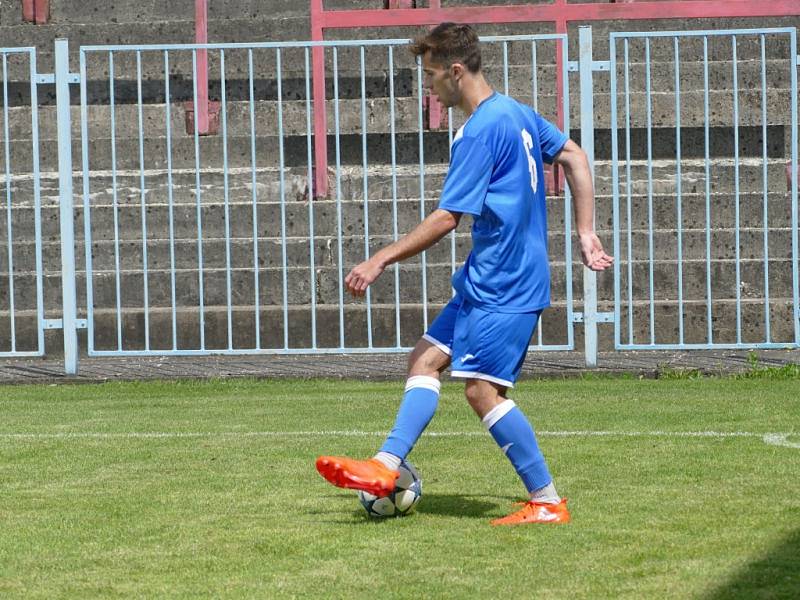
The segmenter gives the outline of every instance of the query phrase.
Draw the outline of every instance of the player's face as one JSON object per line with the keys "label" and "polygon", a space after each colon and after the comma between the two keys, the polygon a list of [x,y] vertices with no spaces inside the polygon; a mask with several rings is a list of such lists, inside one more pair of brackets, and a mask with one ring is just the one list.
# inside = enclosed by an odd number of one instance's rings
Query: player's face
{"label": "player's face", "polygon": [[424,87],[432,92],[445,107],[449,107],[456,106],[460,99],[460,92],[458,87],[458,83],[454,76],[454,66],[446,67],[441,64],[431,61],[431,54],[429,50],[423,55],[422,64],[424,75]]}

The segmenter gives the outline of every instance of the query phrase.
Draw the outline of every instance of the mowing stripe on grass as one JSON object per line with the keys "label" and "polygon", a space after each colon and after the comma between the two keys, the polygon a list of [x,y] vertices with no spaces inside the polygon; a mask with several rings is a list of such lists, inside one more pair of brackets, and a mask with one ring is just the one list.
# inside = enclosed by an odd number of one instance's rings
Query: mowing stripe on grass
{"label": "mowing stripe on grass", "polygon": [[[351,430],[321,431],[264,431],[238,432],[234,431],[220,432],[62,432],[0,433],[0,440],[39,440],[62,439],[141,439],[229,437],[233,438],[284,437],[380,437],[385,436],[387,432]],[[788,440],[795,432],[782,433],[778,432],[764,433],[741,431],[728,432],[710,431],[609,431],[573,430],[575,431],[540,431],[536,434],[541,437],[655,437],[678,438],[743,438],[760,437],[767,444],[800,449],[800,444]],[[429,437],[461,437],[486,436],[484,431],[454,431],[452,432],[426,432],[422,435]]]}

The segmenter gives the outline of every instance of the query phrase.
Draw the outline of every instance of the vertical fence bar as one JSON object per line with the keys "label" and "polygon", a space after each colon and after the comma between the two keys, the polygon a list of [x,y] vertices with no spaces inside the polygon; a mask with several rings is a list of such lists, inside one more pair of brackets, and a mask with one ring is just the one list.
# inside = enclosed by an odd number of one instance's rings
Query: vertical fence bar
{"label": "vertical fence bar", "polygon": [[736,341],[738,345],[742,343],[741,327],[742,323],[741,306],[741,271],[740,258],[741,254],[740,247],[740,180],[739,157],[739,116],[738,95],[737,37],[733,34],[732,42],[733,113],[734,127],[734,147],[735,223],[735,252],[736,274]]}
{"label": "vertical fence bar", "polygon": [[[88,107],[87,94],[87,78],[86,55],[82,50],[79,54],[80,60],[80,86],[81,108],[81,144],[83,175],[84,245],[86,290],[87,328],[87,352],[91,354],[94,350],[94,320],[93,281],[91,218],[89,163]],[[41,237],[37,233],[37,238]]]}
{"label": "vertical fence bar", "polygon": [[614,272],[614,339],[615,349],[619,348],[621,341],[621,296],[620,275],[621,271],[619,202],[618,123],[617,74],[616,47],[618,41],[612,36],[610,40],[610,52],[609,69],[610,75],[611,149],[612,171],[612,208],[614,260],[613,266]]}
{"label": "vertical fence bar", "polygon": [[283,110],[282,91],[282,76],[281,49],[277,47],[276,52],[277,93],[278,138],[279,156],[279,184],[281,215],[281,236],[283,300],[283,317],[284,349],[288,349],[289,345],[288,300],[287,236],[286,225],[285,161],[284,146]]}
{"label": "vertical fence bar", "polygon": [[12,239],[12,215],[11,168],[9,122],[7,72],[7,55],[3,51],[2,58],[3,92],[3,102],[4,155],[5,163],[7,227],[7,244],[8,286],[10,316],[11,353],[16,352],[16,336],[14,286],[13,252]]}
{"label": "vertical fence bar", "polygon": [[531,48],[532,74],[532,102],[534,110],[538,111],[538,74],[537,51],[537,45],[536,41],[532,41]]}
{"label": "vertical fence bar", "polygon": [[[450,236],[451,271],[451,277],[455,273],[456,267],[456,229],[452,229]],[[452,107],[448,107],[448,156],[451,155],[454,133],[453,135],[453,112]],[[452,295],[455,296],[455,289],[452,289]]]}
{"label": "vertical fence bar", "polygon": [[[418,135],[420,203],[420,221],[423,221],[425,217],[425,179],[423,133],[424,135],[423,106],[423,86],[422,65],[421,58],[417,57],[416,63],[417,67],[418,111],[419,136]],[[423,329],[428,330],[428,309],[427,286],[427,254],[425,250],[421,253],[422,289],[423,317]]]}
{"label": "vertical fence bar", "polygon": [[[581,133],[581,145],[587,156],[593,180],[594,180],[594,141],[593,84],[592,27],[582,25],[579,29],[579,57]],[[597,324],[597,274],[589,268],[584,265],[583,274],[584,297],[583,298],[585,363],[588,368],[595,368],[597,364],[598,337]],[[570,222],[570,215],[565,213],[565,222]],[[568,243],[572,241],[567,237]]]}
{"label": "vertical fence bar", "polygon": [[[256,170],[257,166],[256,153],[256,141],[254,87],[253,74],[253,50],[248,48],[248,77],[250,132],[251,174],[252,200],[253,263],[254,307],[254,319],[255,329],[254,334],[256,351],[261,349],[260,322],[260,296],[259,273],[259,257],[258,198]],[[311,201],[311,183],[309,179],[309,201]],[[309,157],[309,170],[311,162]],[[311,250],[313,254],[313,244]]]}
{"label": "vertical fence bar", "polygon": [[64,39],[55,39],[55,72],[57,111],[60,221],[62,269],[62,284],[64,357],[65,373],[72,376],[77,373],[78,360],[77,333],[77,298],[75,284],[74,227],[73,216],[72,159],[69,78],[69,54],[68,41]]}
{"label": "vertical fence bar", "polygon": [[[201,174],[198,120],[197,116],[193,119],[194,129],[195,171],[196,205],[197,241],[198,271],[198,298],[200,349],[205,350],[204,294],[203,275],[203,250],[202,233]],[[193,94],[194,106],[198,107],[197,50],[193,50],[192,60],[193,78]]]}
{"label": "vertical fence bar", "polygon": [[766,86],[767,82],[766,67],[765,34],[760,34],[761,65],[761,91],[762,143],[762,155],[763,227],[764,271],[764,294],[765,342],[770,343],[771,337],[769,286],[769,251],[768,238],[769,226],[768,219],[769,215],[768,202],[769,195],[768,191],[767,120],[767,95]]}
{"label": "vertical fence bar", "polygon": [[308,213],[309,223],[309,246],[310,280],[311,328],[312,349],[317,349],[316,302],[316,273],[315,250],[314,217],[314,207],[312,155],[311,100],[310,69],[310,63],[309,48],[306,46],[304,55],[305,61],[306,118],[307,160]]}
{"label": "vertical fence bar", "polygon": [[109,94],[111,129],[111,156],[112,178],[112,195],[114,230],[115,281],[116,295],[117,350],[122,351],[122,328],[120,246],[119,235],[119,209],[116,162],[116,140],[115,77],[114,56],[111,50],[108,55],[109,61]]}
{"label": "vertical fence bar", "polygon": [[221,110],[222,145],[223,155],[223,184],[225,247],[226,267],[226,310],[228,350],[233,349],[232,299],[231,278],[230,222],[230,215],[228,161],[227,113],[225,54],[224,49],[220,49],[220,76]]}
{"label": "vertical fence bar", "polygon": [[[531,95],[531,103],[535,111],[538,111],[538,84],[537,61],[537,51],[536,42],[535,40],[531,42],[531,66],[532,72]],[[537,344],[538,346],[542,346],[543,342],[542,323],[542,319],[540,318],[536,328]]]}
{"label": "vertical fence bar", "polygon": [[713,341],[712,312],[712,297],[710,268],[711,252],[711,217],[710,164],[709,97],[709,75],[708,52],[708,37],[703,35],[703,67],[704,89],[704,130],[705,176],[706,222],[706,284],[707,306],[707,343],[712,345]]}
{"label": "vertical fence bar", "polygon": [[34,203],[35,251],[37,312],[37,349],[39,354],[44,354],[44,329],[43,325],[44,315],[43,286],[42,238],[41,229],[41,202],[39,154],[39,139],[38,104],[38,90],[35,78],[37,72],[36,55],[32,50],[30,57],[30,81],[32,141],[32,160]]}
{"label": "vertical fence bar", "polygon": [[682,191],[681,142],[681,112],[680,89],[680,61],[679,38],[675,36],[674,41],[675,73],[675,100],[676,128],[676,206],[677,236],[678,306],[679,345],[684,345],[684,318],[683,295],[683,269],[682,236]]}
{"label": "vertical fence bar", "polygon": [[[567,344],[570,349],[574,349],[574,338],[572,268],[571,213],[572,193],[568,185],[564,187],[565,241],[565,262],[567,321]],[[563,116],[563,130],[568,136],[570,131],[570,110],[569,77],[562,73],[561,81],[562,85],[562,100],[561,109]],[[565,34],[563,38],[559,39],[556,44],[556,49],[561,51],[560,57],[562,68],[566,70],[568,63],[568,46]]]}
{"label": "vertical fence bar", "polygon": [[175,267],[174,209],[172,166],[171,123],[171,106],[169,78],[169,64],[168,51],[164,51],[165,100],[165,121],[168,191],[168,215],[170,262],[170,283],[171,317],[172,351],[177,350],[177,314]]}
{"label": "vertical fence bar", "polygon": [[509,94],[509,81],[508,58],[508,42],[504,40],[503,45],[503,70],[504,92],[505,96]]}
{"label": "vertical fence bar", "polygon": [[141,51],[136,51],[137,84],[137,104],[140,177],[140,189],[142,232],[143,289],[145,350],[150,351],[149,322],[149,300],[148,277],[147,230],[147,221],[145,180],[144,145],[142,93]]}
{"label": "vertical fence bar", "polygon": [[634,317],[633,294],[633,257],[632,234],[632,183],[631,160],[631,124],[630,91],[629,43],[627,37],[624,41],[625,102],[626,114],[626,180],[627,202],[627,257],[628,261],[627,268],[628,314],[628,343],[633,345],[633,323]]}
{"label": "vertical fence bar", "polygon": [[647,166],[648,182],[647,187],[648,209],[648,273],[649,295],[649,317],[650,343],[655,344],[654,284],[654,260],[653,186],[652,171],[653,167],[652,150],[652,108],[650,39],[647,37],[645,45],[645,67],[647,142]]}
{"label": "vertical fence bar", "polygon": [[798,118],[798,81],[797,77],[798,61],[796,30],[792,30],[790,34],[791,80],[791,118],[792,122],[791,145],[791,162],[790,166],[791,178],[792,249],[792,259],[794,310],[795,345],[800,346],[800,265],[800,250],[798,246]]}
{"label": "vertical fence bar", "polygon": [[[388,52],[389,68],[390,117],[390,139],[391,161],[392,201],[392,224],[393,242],[397,241],[399,237],[398,224],[397,172],[396,155],[396,140],[394,70],[394,62],[393,47],[389,46]],[[395,328],[396,338],[395,344],[398,349],[401,345],[400,296],[399,261],[394,264],[393,272],[394,276],[395,302]]]}
{"label": "vertical fence bar", "polygon": [[341,159],[340,136],[339,93],[338,60],[338,48],[334,45],[333,52],[334,86],[334,110],[335,134],[336,176],[337,239],[338,259],[338,288],[339,310],[339,332],[340,348],[344,348],[345,344],[344,335],[344,302],[343,281],[344,277],[343,270],[342,227],[342,204],[341,181]]}
{"label": "vertical fence bar", "polygon": [[[365,64],[365,50],[364,46],[360,46],[360,73],[361,95],[361,126],[363,186],[364,234],[364,244],[365,260],[368,260],[370,255],[369,242],[369,203],[368,180],[367,134],[366,103]],[[368,348],[373,348],[371,303],[371,290],[369,286],[366,291],[367,329]]]}

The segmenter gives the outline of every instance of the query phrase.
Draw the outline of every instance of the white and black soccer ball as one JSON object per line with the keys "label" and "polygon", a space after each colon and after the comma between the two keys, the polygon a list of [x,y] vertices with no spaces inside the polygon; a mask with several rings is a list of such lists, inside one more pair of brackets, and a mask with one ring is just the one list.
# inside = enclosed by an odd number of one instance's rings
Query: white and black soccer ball
{"label": "white and black soccer ball", "polygon": [[380,498],[363,491],[358,492],[359,499],[369,516],[377,518],[403,516],[412,512],[420,501],[422,493],[422,482],[416,468],[407,461],[402,461],[399,467],[400,474],[395,483],[395,489],[390,495]]}

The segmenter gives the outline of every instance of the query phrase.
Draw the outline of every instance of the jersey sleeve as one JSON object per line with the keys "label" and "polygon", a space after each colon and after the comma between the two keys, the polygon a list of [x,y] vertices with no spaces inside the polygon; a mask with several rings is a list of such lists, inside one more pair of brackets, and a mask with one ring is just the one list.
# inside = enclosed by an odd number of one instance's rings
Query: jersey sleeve
{"label": "jersey sleeve", "polygon": [[462,137],[455,142],[452,149],[451,160],[447,176],[445,180],[438,208],[460,213],[468,213],[476,216],[481,214],[494,166],[491,152],[478,138],[470,137]]}
{"label": "jersey sleeve", "polygon": [[539,135],[540,147],[542,158],[545,163],[552,164],[555,157],[563,148],[569,138],[566,134],[561,131],[554,125],[545,119],[539,113],[534,112]]}

